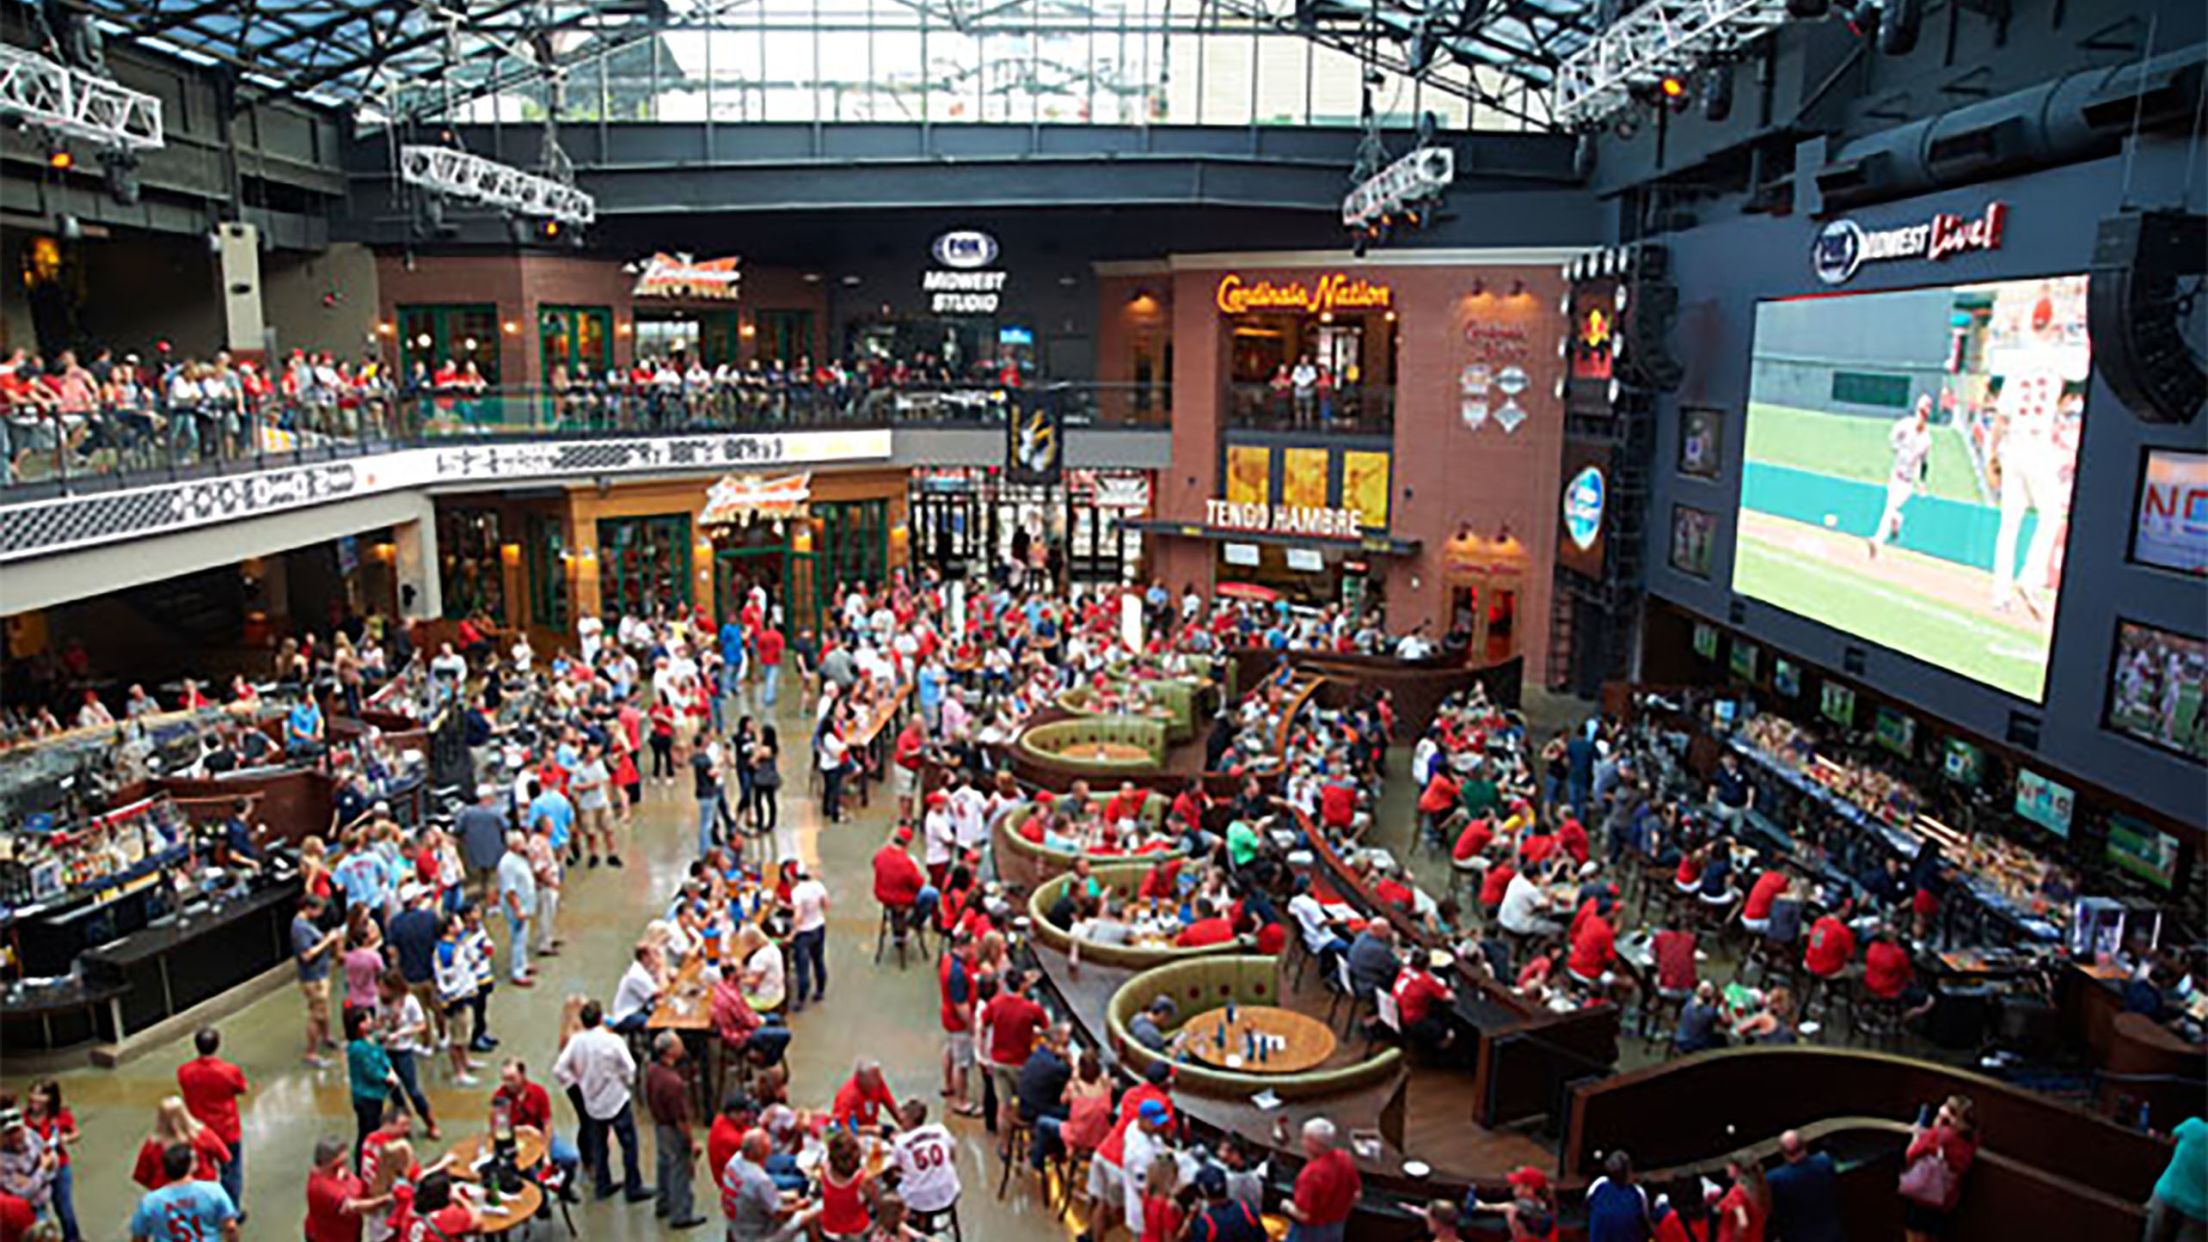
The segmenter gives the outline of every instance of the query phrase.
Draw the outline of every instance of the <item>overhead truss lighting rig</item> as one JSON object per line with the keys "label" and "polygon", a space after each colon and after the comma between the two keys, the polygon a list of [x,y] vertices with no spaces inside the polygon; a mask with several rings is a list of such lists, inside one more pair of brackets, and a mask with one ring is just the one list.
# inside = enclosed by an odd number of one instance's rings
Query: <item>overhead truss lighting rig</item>
{"label": "overhead truss lighting rig", "polygon": [[1560,62],[1553,87],[1552,111],[1559,124],[1571,128],[1593,127],[1617,112],[1653,96],[1677,96],[1685,80],[1704,67],[1736,57],[1748,44],[1795,18],[1826,7],[1797,0],[1647,0],[1596,34],[1589,43]]}
{"label": "overhead truss lighting rig", "polygon": [[562,181],[535,174],[453,147],[409,144],[401,147],[400,172],[402,181],[445,196],[488,206],[518,217],[554,220],[568,226],[587,226],[595,221],[595,200],[590,194]]}
{"label": "overhead truss lighting rig", "polygon": [[158,97],[15,46],[0,44],[0,114],[19,124],[118,151],[137,152],[164,146],[162,104]]}

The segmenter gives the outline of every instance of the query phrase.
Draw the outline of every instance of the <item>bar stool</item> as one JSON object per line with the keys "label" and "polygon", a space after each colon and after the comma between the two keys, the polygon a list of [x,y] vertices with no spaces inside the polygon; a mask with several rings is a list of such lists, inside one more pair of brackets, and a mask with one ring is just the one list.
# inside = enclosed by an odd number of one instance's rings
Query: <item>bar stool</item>
{"label": "bar stool", "polygon": [[876,964],[880,964],[886,944],[894,939],[900,971],[907,966],[907,940],[910,933],[902,934],[897,933],[892,907],[882,903],[878,922],[877,937],[873,958]]}
{"label": "bar stool", "polygon": [[1693,989],[1669,990],[1652,987],[1644,990],[1641,1008],[1644,1041],[1653,1048],[1667,1045],[1685,1004],[1694,994]]}
{"label": "bar stool", "polygon": [[1856,990],[1850,1021],[1851,1032],[1869,1042],[1878,1042],[1894,1045],[1899,1043],[1905,1028],[1904,1013],[1905,1002],[1901,997],[1881,998],[1870,993],[1859,977],[1853,982]]}
{"label": "bar stool", "polygon": [[943,1236],[945,1220],[948,1224],[949,1236],[957,1242],[963,1242],[963,1232],[958,1210],[960,1196],[945,1207],[931,1212],[909,1211],[907,1222],[931,1238]]}
{"label": "bar stool", "polygon": [[[1032,1124],[1021,1117],[1016,1102],[1000,1102],[1000,1152],[1003,1162],[997,1194],[998,1199],[1004,1199],[1015,1167],[1023,1164],[1032,1138]],[[1046,1173],[1044,1187],[1047,1198],[1048,1186]]]}

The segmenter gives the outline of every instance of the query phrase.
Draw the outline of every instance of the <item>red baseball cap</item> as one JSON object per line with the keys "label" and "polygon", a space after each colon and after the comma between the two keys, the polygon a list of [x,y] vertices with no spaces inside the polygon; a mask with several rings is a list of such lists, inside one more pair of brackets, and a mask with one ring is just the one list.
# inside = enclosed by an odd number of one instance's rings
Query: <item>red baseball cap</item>
{"label": "red baseball cap", "polygon": [[1521,1166],[1507,1175],[1506,1181],[1511,1185],[1538,1191],[1546,1190],[1549,1184],[1549,1179],[1543,1171],[1532,1166]]}

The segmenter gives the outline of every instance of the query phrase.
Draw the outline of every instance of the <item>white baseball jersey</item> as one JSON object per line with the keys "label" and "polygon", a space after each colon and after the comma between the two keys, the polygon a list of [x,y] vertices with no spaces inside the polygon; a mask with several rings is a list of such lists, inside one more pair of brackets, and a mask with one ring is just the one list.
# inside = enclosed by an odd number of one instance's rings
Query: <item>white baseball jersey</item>
{"label": "white baseball jersey", "polygon": [[1896,481],[1911,482],[1917,479],[1933,443],[1929,425],[1920,428],[1914,413],[1896,421],[1889,432],[1889,446],[1893,455],[1892,472]]}
{"label": "white baseball jersey", "polygon": [[954,1140],[942,1125],[931,1123],[898,1135],[893,1144],[894,1161],[900,1175],[899,1196],[911,1211],[930,1213],[945,1209],[960,1196],[960,1183],[956,1165]]}

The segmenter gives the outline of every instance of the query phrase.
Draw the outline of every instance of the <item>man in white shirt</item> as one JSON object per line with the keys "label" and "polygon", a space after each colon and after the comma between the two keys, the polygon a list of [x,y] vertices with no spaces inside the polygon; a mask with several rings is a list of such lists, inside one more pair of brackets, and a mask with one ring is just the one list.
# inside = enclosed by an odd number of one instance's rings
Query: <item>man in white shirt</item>
{"label": "man in white shirt", "polygon": [[510,981],[521,987],[535,986],[528,962],[528,939],[529,925],[539,904],[534,869],[527,855],[526,838],[521,832],[509,832],[506,839],[507,848],[496,868],[500,905],[510,933]]}
{"label": "man in white shirt", "polygon": [[[1141,1227],[1144,1222],[1142,1199],[1148,1171],[1157,1158],[1174,1154],[1164,1134],[1168,1117],[1166,1106],[1158,1100],[1144,1100],[1140,1106],[1135,1120],[1125,1130],[1121,1167],[1126,1172],[1121,1180],[1125,1199],[1124,1223],[1134,1237],[1143,1238]],[[1172,1242],[1172,1239],[1151,1239],[1150,1242]]]}
{"label": "man in white shirt", "polygon": [[643,1029],[658,998],[661,957],[657,947],[647,943],[636,946],[632,961],[618,984],[609,1016],[611,1028],[624,1033]]}
{"label": "man in white shirt", "polygon": [[796,989],[793,1010],[802,1010],[810,999],[825,999],[826,978],[825,963],[825,925],[830,900],[828,890],[819,878],[801,866],[798,881],[791,889],[790,900],[793,909],[792,938]]}
{"label": "man in white shirt", "polygon": [[923,862],[933,884],[940,888],[956,853],[956,832],[948,808],[949,796],[941,789],[930,792],[925,798],[926,809],[923,820],[924,853]]}
{"label": "man in white shirt", "polygon": [[962,1190],[957,1165],[955,1140],[941,1124],[927,1122],[928,1106],[919,1100],[908,1100],[899,1108],[900,1131],[892,1142],[892,1158],[899,1173],[898,1194],[910,1212],[924,1217],[948,1210],[959,1198]]}
{"label": "man in white shirt", "polygon": [[654,1190],[643,1182],[640,1172],[631,1085],[636,1078],[636,1066],[623,1038],[603,1026],[603,1012],[596,1001],[586,1002],[579,1014],[582,1029],[571,1038],[554,1065],[551,1075],[561,1086],[575,1088],[581,1098],[580,1147],[584,1166],[592,1175],[598,1200],[610,1198],[616,1190],[610,1173],[609,1129],[622,1147],[626,1200],[634,1204],[652,1199]]}
{"label": "man in white shirt", "polygon": [[970,783],[962,782],[950,795],[949,812],[957,847],[963,851],[980,849],[987,838],[988,828],[988,799]]}
{"label": "man in white shirt", "polygon": [[584,664],[595,667],[603,640],[603,623],[596,615],[586,614],[577,623],[578,642]]}
{"label": "man in white shirt", "polygon": [[1562,930],[1561,925],[1541,914],[1549,908],[1549,901],[1538,884],[1524,873],[1513,874],[1498,909],[1498,921],[1505,930],[1518,935],[1535,936],[1555,935]]}

